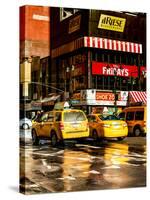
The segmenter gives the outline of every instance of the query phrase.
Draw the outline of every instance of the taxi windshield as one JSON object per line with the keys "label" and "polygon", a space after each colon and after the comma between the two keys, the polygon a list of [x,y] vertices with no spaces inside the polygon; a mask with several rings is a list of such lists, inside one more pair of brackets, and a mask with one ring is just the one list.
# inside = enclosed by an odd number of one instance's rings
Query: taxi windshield
{"label": "taxi windshield", "polygon": [[80,112],[65,112],[64,115],[64,121],[67,122],[82,121],[86,120],[86,119],[83,113],[79,111]]}

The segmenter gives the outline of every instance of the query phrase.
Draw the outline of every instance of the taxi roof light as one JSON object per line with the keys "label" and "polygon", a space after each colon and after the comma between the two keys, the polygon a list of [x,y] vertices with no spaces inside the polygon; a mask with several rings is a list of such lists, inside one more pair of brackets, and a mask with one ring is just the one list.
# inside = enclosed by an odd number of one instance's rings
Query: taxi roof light
{"label": "taxi roof light", "polygon": [[65,101],[66,102],[59,102],[55,103],[54,108],[54,110],[59,110],[70,109],[70,105],[69,102]]}

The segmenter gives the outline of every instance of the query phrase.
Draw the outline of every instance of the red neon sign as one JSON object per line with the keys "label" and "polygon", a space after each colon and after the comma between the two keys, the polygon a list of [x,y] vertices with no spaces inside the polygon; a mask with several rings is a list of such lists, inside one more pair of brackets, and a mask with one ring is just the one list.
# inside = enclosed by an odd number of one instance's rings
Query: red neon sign
{"label": "red neon sign", "polygon": [[[92,64],[92,74],[95,75],[113,76],[116,75],[116,76],[125,77],[138,77],[138,67],[134,65],[133,66],[127,65],[121,65],[121,68],[119,64],[110,64],[101,62],[97,62],[93,61]],[[142,66],[141,65],[140,71],[144,70],[146,68]]]}

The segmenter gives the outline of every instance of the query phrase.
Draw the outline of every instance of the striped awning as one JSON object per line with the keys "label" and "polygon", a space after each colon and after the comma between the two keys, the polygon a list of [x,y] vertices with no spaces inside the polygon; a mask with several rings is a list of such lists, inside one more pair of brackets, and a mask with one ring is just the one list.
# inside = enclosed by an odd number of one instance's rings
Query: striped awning
{"label": "striped awning", "polygon": [[104,49],[116,51],[120,51],[132,53],[137,53],[142,54],[142,44],[130,42],[124,41],[115,40],[103,38],[97,37],[91,37],[86,36],[79,38],[75,40],[60,46],[54,49],[52,49],[52,55],[51,53],[52,58],[68,53],[80,48],[84,47],[93,48]]}
{"label": "striped awning", "polygon": [[97,48],[104,49],[119,51],[127,52],[136,53],[142,54],[142,44],[135,43],[131,42],[122,41],[109,39],[96,37],[84,37],[84,46],[87,47]]}
{"label": "striped awning", "polygon": [[130,91],[129,93],[130,103],[134,103],[141,102],[145,104],[147,103],[147,96],[146,92],[136,91]]}

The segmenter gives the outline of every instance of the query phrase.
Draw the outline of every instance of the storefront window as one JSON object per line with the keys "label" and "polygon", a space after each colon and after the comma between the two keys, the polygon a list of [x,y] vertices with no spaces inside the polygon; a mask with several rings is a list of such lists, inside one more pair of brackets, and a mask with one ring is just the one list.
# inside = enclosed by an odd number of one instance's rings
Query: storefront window
{"label": "storefront window", "polygon": [[[134,90],[138,90],[138,84],[136,79],[135,78],[127,77],[116,77],[116,80],[114,76],[104,76],[96,75],[92,77],[92,88],[104,90],[113,90],[113,89],[125,91],[132,90],[130,91]],[[116,81],[116,83],[114,82]]]}

